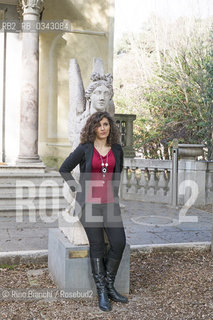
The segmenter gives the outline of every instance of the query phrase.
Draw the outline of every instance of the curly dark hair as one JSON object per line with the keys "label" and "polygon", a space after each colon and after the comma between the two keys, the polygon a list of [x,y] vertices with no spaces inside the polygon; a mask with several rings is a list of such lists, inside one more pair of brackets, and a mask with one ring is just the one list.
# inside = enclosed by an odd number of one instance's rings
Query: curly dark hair
{"label": "curly dark hair", "polygon": [[93,142],[95,141],[96,135],[95,131],[98,127],[100,122],[103,118],[107,118],[109,122],[110,126],[110,132],[108,137],[107,138],[107,144],[111,146],[112,144],[116,143],[120,143],[120,133],[118,128],[114,120],[108,112],[104,111],[103,112],[98,111],[93,114],[88,118],[86,123],[81,132],[80,137],[80,142],[84,144],[84,143]]}

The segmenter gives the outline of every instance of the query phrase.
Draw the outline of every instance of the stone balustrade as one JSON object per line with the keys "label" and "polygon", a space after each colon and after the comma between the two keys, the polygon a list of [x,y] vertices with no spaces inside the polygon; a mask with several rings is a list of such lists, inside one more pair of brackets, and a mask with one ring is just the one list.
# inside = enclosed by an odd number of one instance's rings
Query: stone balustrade
{"label": "stone balustrade", "polygon": [[[172,161],[170,160],[147,159],[135,158],[124,158],[124,168],[122,174],[121,186],[120,193],[121,199],[126,200],[171,204],[172,188]],[[190,203],[197,205],[213,204],[213,161],[207,161],[185,160],[182,159],[178,161],[178,205],[187,205]]]}
{"label": "stone balustrade", "polygon": [[124,163],[124,169],[122,175],[122,180],[121,197],[125,200],[133,200],[151,202],[170,203],[171,197],[171,180],[172,160],[158,160],[152,159],[150,160],[133,158],[135,159],[125,158]]}

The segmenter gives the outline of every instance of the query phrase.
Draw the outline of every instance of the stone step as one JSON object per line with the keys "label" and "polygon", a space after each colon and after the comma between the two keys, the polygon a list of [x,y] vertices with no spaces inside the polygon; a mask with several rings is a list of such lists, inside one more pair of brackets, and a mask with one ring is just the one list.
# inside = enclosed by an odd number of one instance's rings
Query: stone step
{"label": "stone step", "polygon": [[48,185],[41,184],[33,185],[24,185],[24,186],[19,184],[19,187],[18,185],[10,184],[0,184],[0,197],[4,194],[11,194],[12,197],[15,194],[19,195],[17,194],[23,193],[24,195],[27,194],[33,194],[33,192],[36,194],[40,193],[39,192],[43,193],[47,192],[49,193],[53,192],[54,194],[58,192],[61,193],[63,192],[63,184],[59,185],[54,183],[52,185],[48,184]]}
{"label": "stone step", "polygon": [[26,185],[30,185],[32,183],[38,185],[42,183],[43,184],[49,184],[56,185],[54,184],[62,185],[63,183],[63,179],[59,173],[55,171],[51,172],[45,173],[29,173],[31,172],[23,173],[1,173],[0,171],[0,185],[6,184],[9,185],[13,184],[14,185],[19,184],[26,183]]}
{"label": "stone step", "polygon": [[60,186],[63,185],[63,179],[59,177],[51,177],[47,178],[47,177],[34,177],[30,176],[28,177],[3,177],[1,174],[0,177],[0,185],[13,185],[15,188],[15,186],[24,185],[29,186],[33,185],[37,186],[42,185],[56,185]]}
{"label": "stone step", "polygon": [[1,172],[0,170],[0,176],[4,177],[31,177],[29,176],[36,177],[48,177],[46,178],[53,177],[60,177],[62,180],[62,178],[59,172],[55,171],[46,172],[42,173],[27,172]]}
{"label": "stone step", "polygon": [[[4,211],[0,211],[0,217],[16,217],[16,222],[23,222],[22,217],[29,217],[29,221],[34,222],[36,222],[38,217],[40,218],[45,217],[41,220],[48,222],[52,222],[58,219],[59,215],[63,213],[64,212],[64,208],[50,209],[46,208],[46,209],[35,210],[31,208],[29,211],[29,209],[17,210],[11,210],[9,209]],[[48,218],[45,220],[46,216]],[[53,221],[50,220],[53,218]]]}
{"label": "stone step", "polygon": [[4,211],[6,208],[17,209],[24,207],[30,206],[30,207],[34,206],[37,209],[43,209],[47,208],[51,209],[52,206],[54,209],[58,206],[59,208],[64,207],[64,208],[68,205],[67,201],[63,198],[38,198],[32,199],[34,198],[30,199],[11,199],[10,201],[2,199],[1,201],[0,199],[0,211]]}
{"label": "stone step", "polygon": [[14,191],[14,188],[10,190],[8,189],[0,189],[0,200],[3,199],[23,198],[41,198],[48,197],[46,198],[55,197],[63,197],[63,189],[61,188],[56,187],[54,188],[43,188],[27,189],[26,191],[26,188],[16,188]]}
{"label": "stone step", "polygon": [[30,198],[26,197],[27,198],[22,198],[2,199],[0,198],[0,210],[2,210],[1,208],[7,206],[16,206],[27,205],[33,203],[37,209],[38,208],[42,205],[44,206],[46,204],[47,206],[52,204],[52,203],[57,205],[59,203],[60,207],[62,205],[67,205],[67,201],[62,197],[34,197]]}
{"label": "stone step", "polygon": [[[4,183],[0,183],[0,190],[4,188],[12,189],[13,188],[26,187],[24,186],[29,187],[32,186],[29,183],[29,186],[26,184],[24,184],[25,182],[25,180],[23,180],[24,182],[22,183],[21,184],[21,179],[20,181],[19,179],[20,183],[16,185],[17,184],[7,183],[8,182]],[[54,180],[50,180],[50,183],[49,180],[46,180],[49,182],[46,184],[42,183],[41,186],[39,182],[39,184],[35,184],[35,187],[52,187],[50,188],[58,187],[58,184],[59,183],[54,183]],[[63,182],[59,184],[60,187],[63,187]],[[8,181],[10,182],[9,179]],[[43,182],[42,180],[41,182]]]}
{"label": "stone step", "polygon": [[32,175],[37,176],[60,176],[60,175],[59,171],[55,170],[47,170],[44,172],[35,171],[35,172],[30,169],[29,169],[26,171],[21,171],[18,169],[15,171],[6,170],[8,171],[1,170],[2,167],[0,167],[0,175],[6,175],[23,176],[28,176]]}
{"label": "stone step", "polygon": [[50,215],[54,212],[56,215],[58,211],[62,211],[69,205],[63,196],[63,179],[58,171],[38,172],[9,172],[0,172],[0,216],[17,216],[17,214],[26,215],[30,216],[35,214],[35,211],[40,214]]}
{"label": "stone step", "polygon": [[46,205],[41,205],[36,207],[31,205],[22,207],[23,206],[17,207],[19,206],[1,206],[0,209],[0,216],[3,217],[16,217],[27,216],[31,217],[35,215],[38,215],[43,216],[41,215],[48,216],[57,215],[65,210],[66,206],[61,204],[60,206],[56,205],[48,205],[44,204]]}

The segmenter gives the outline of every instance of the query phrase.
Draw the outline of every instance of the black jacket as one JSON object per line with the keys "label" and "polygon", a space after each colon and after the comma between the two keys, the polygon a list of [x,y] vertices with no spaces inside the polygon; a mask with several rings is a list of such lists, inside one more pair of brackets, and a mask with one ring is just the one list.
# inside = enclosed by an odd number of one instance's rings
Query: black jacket
{"label": "black jacket", "polygon": [[[60,174],[69,185],[72,191],[77,191],[76,200],[82,207],[85,203],[85,181],[89,181],[90,179],[92,167],[92,162],[94,147],[94,143],[87,143],[83,144],[80,144],[65,160],[61,166],[59,170]],[[118,198],[118,193],[120,182],[120,175],[122,171],[123,167],[123,152],[122,148],[120,144],[112,144],[111,148],[115,158],[115,165],[114,172],[112,177],[112,181],[114,190],[114,194],[115,202]],[[79,180],[80,186],[76,183],[74,178],[70,172],[79,164],[80,166],[80,178]]]}

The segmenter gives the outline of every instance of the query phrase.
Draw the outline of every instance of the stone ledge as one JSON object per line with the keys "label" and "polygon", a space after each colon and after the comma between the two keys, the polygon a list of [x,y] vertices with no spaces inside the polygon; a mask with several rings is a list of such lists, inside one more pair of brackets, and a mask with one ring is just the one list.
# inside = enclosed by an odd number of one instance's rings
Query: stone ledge
{"label": "stone ledge", "polygon": [[[28,251],[16,251],[4,252],[0,252],[0,264],[6,264],[10,265],[30,263],[38,264],[47,263],[48,259],[48,250],[32,250]],[[130,245],[130,251],[142,251],[146,253],[161,251],[181,251],[188,250],[192,249],[200,251],[211,251],[211,242],[191,242],[189,243],[181,243],[161,244],[139,245]]]}
{"label": "stone ledge", "polygon": [[176,243],[160,244],[140,245],[131,245],[130,248],[132,251],[135,250],[143,251],[148,253],[153,252],[163,251],[167,252],[176,251],[183,251],[192,249],[200,251],[210,251],[211,249],[211,242],[191,242],[187,243]]}
{"label": "stone ledge", "polygon": [[47,263],[48,255],[48,250],[31,250],[29,251],[16,251],[4,252],[0,252],[0,265],[3,264],[11,265],[28,264],[28,263],[39,264]]}
{"label": "stone ledge", "polygon": [[14,164],[8,163],[10,164],[4,164],[0,165],[0,173],[20,173],[24,172],[29,173],[27,172],[34,173],[45,173],[45,170],[46,166],[42,163],[37,163],[39,164],[34,163],[20,164]]}

